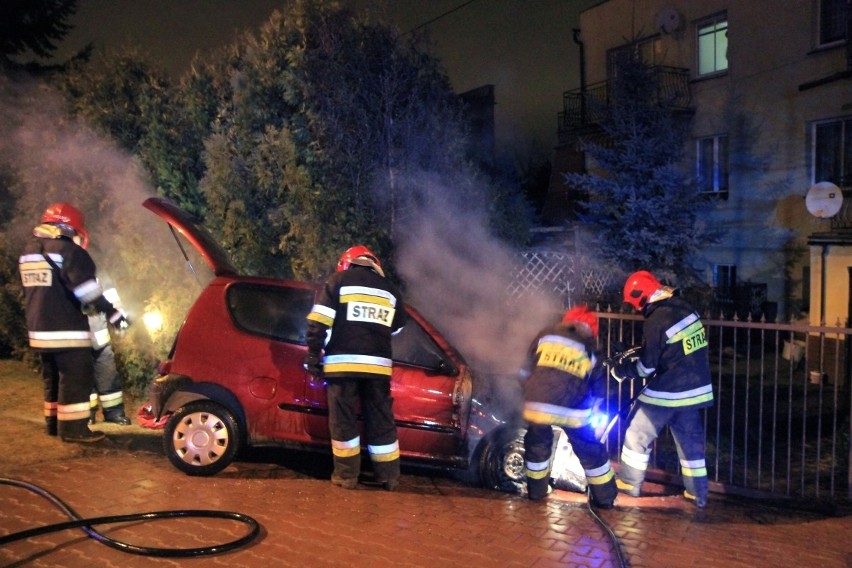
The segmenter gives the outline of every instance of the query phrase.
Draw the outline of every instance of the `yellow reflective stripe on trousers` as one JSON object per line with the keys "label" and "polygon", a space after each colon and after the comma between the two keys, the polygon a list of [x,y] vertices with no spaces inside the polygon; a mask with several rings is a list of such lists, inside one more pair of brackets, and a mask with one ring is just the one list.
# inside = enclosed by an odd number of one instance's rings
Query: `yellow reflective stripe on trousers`
{"label": "yellow reflective stripe on trousers", "polygon": [[532,479],[542,479],[548,476],[550,461],[538,462],[526,462],[525,464],[525,475]]}
{"label": "yellow reflective stripe on trousers", "polygon": [[90,407],[88,399],[86,402],[62,405],[57,405],[57,416],[59,421],[67,421],[84,419],[88,419],[90,415]]}
{"label": "yellow reflective stripe on trousers", "polygon": [[698,460],[680,460],[682,475],[688,477],[707,477],[706,463],[704,459]]}
{"label": "yellow reflective stripe on trousers", "polygon": [[118,392],[102,395],[100,395],[99,398],[101,405],[105,408],[110,408],[118,406],[123,404],[123,395],[122,391],[116,391]]}
{"label": "yellow reflective stripe on trousers", "polygon": [[622,447],[621,458],[622,463],[630,466],[638,470],[643,471],[647,470],[650,455],[637,452],[625,447]]}
{"label": "yellow reflective stripe on trousers", "polygon": [[57,407],[58,406],[56,402],[44,402],[44,417],[57,417]]}
{"label": "yellow reflective stripe on trousers", "polygon": [[594,485],[602,485],[610,481],[614,477],[614,473],[608,461],[606,464],[597,468],[584,470],[588,483]]}
{"label": "yellow reflective stripe on trousers", "polygon": [[396,460],[400,458],[399,447],[398,441],[393,442],[395,443],[377,446],[375,445],[368,445],[368,449],[372,461],[377,462],[387,462]]}
{"label": "yellow reflective stripe on trousers", "polygon": [[331,440],[333,456],[342,457],[350,457],[358,455],[360,452],[360,436],[346,441]]}

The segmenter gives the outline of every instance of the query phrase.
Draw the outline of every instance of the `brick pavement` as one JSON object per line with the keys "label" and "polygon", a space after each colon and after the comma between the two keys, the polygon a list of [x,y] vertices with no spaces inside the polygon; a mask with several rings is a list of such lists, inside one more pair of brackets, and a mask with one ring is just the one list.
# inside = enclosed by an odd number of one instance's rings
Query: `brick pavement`
{"label": "brick pavement", "polygon": [[[617,566],[618,557],[604,531],[588,512],[583,495],[556,490],[544,503],[533,503],[519,497],[466,486],[440,475],[405,468],[399,492],[388,493],[364,484],[352,492],[332,486],[328,480],[330,458],[285,451],[259,451],[212,478],[190,478],[172,467],[159,449],[159,433],[141,428],[104,425],[109,439],[93,448],[67,444],[45,437],[37,404],[8,404],[9,398],[0,397],[0,477],[30,482],[56,495],[85,518],[176,509],[210,509],[239,512],[251,516],[263,526],[260,538],[247,547],[220,555],[181,559],[140,557],[109,548],[85,536],[79,529],[44,535],[0,547],[0,566],[73,567],[229,566],[393,567],[410,568],[446,566],[490,567]],[[599,512],[620,539],[626,565],[633,567],[852,567],[852,511],[837,507],[829,513],[780,508],[770,504],[714,495],[706,511],[698,511],[667,486],[651,486],[656,495],[637,499],[620,495],[613,510]],[[98,527],[110,537],[145,546],[190,548],[225,543],[245,534],[246,527],[232,521],[213,519],[170,519]],[[0,485],[0,536],[67,519],[52,503],[27,490]],[[43,448],[34,456],[14,451],[28,443]]]}
{"label": "brick pavement", "polygon": [[[0,548],[2,566],[208,566],[425,567],[454,565],[524,567],[573,566],[617,566],[617,558],[607,536],[586,509],[583,495],[556,490],[546,503],[533,503],[518,497],[464,486],[445,478],[407,472],[396,494],[365,485],[353,492],[334,487],[327,481],[280,463],[239,462],[214,478],[192,478],[177,471],[158,452],[131,450],[116,444],[106,450],[86,450],[90,455],[21,466],[0,467],[1,477],[23,480],[54,493],[84,517],[179,509],[211,509],[240,512],[253,517],[262,525],[262,536],[248,547],[220,555],[185,559],[151,559],[113,550],[73,530],[36,537]],[[636,499],[620,496],[615,509],[600,514],[620,538],[628,566],[718,566],[722,567],[785,566],[849,567],[852,563],[851,517],[779,509],[764,505],[714,497],[706,511],[697,511],[675,494]],[[171,519],[100,527],[110,537],[143,546],[196,547],[227,542],[245,534],[246,527],[232,521],[203,519]],[[66,520],[54,505],[30,491],[0,485],[0,535]],[[288,459],[299,461],[299,454],[289,454]]]}

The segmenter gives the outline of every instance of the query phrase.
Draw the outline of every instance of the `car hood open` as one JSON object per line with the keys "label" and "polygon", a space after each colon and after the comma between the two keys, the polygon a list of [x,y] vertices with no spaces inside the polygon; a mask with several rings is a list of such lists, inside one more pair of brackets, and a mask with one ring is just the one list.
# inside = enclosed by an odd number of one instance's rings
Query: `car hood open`
{"label": "car hood open", "polygon": [[216,276],[238,275],[239,273],[232,263],[227,253],[222,249],[211,235],[187,213],[166,198],[158,197],[150,197],[143,202],[143,206],[153,212],[166,221],[172,230],[180,233],[192,244]]}

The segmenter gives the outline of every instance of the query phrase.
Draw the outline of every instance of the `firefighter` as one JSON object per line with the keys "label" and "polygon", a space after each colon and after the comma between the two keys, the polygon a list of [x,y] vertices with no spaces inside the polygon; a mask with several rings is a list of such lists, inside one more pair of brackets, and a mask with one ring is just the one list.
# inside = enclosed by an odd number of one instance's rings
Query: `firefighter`
{"label": "firefighter", "polygon": [[89,397],[94,385],[94,366],[89,324],[81,308],[88,303],[97,312],[106,314],[110,325],[121,330],[129,324],[124,314],[103,297],[102,289],[96,278],[96,265],[85,249],[88,239],[82,213],[70,204],[59,202],[50,205],[43,214],[20,258],[19,269],[24,290],[26,317],[30,347],[41,355],[44,389],[44,410],[47,434],[59,436],[65,442],[97,442],[105,437],[103,432],[90,430],[87,424],[90,415]]}
{"label": "firefighter", "polygon": [[554,434],[552,425],[561,427],[566,434],[584,470],[590,491],[590,500],[598,508],[611,509],[617,493],[614,476],[605,446],[597,439],[591,420],[593,410],[605,394],[607,374],[597,353],[598,320],[596,314],[584,306],[576,306],[565,312],[560,322],[543,330],[531,344],[527,362],[521,374],[524,381],[524,403],[523,416],[528,425],[524,439],[527,494],[532,501],[542,499],[549,493],[550,463]]}
{"label": "firefighter", "polygon": [[[88,319],[92,342],[92,352],[94,360],[94,367],[95,389],[90,395],[90,414],[89,425],[96,424],[97,409],[100,404],[104,421],[121,425],[130,425],[132,421],[126,416],[124,407],[122,382],[115,363],[115,358],[108,323],[103,313],[92,313],[88,309]],[[114,288],[109,288],[103,294],[117,309],[122,309],[120,300]]]}
{"label": "firefighter", "polygon": [[683,496],[701,509],[707,505],[708,491],[704,434],[700,409],[713,405],[713,399],[706,330],[697,312],[683,299],[677,296],[674,288],[662,285],[649,271],[639,271],[629,275],[623,290],[624,300],[644,316],[642,347],[638,360],[611,368],[611,373],[617,380],[641,378],[649,381],[638,397],[635,412],[626,432],[621,454],[621,469],[617,483],[619,490],[632,496],[640,495],[653,444],[662,428],[668,424],[676,444],[685,491]]}
{"label": "firefighter", "polygon": [[329,420],[334,468],[331,480],[333,484],[348,489],[356,489],[361,465],[361,443],[357,418],[357,404],[359,400],[364,419],[364,433],[375,479],[388,491],[394,491],[398,486],[400,471],[398,437],[393,415],[390,385],[392,372],[392,356],[391,337],[407,322],[402,297],[396,287],[385,279],[380,261],[366,246],[358,245],[347,249],[339,259],[336,273],[331,276],[319,292],[315,304],[308,316],[306,369],[316,377],[324,377],[327,384]]}

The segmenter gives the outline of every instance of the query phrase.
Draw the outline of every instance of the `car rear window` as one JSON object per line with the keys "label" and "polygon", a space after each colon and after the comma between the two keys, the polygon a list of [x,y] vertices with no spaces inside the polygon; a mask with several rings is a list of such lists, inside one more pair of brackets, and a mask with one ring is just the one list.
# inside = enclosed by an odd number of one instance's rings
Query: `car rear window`
{"label": "car rear window", "polygon": [[229,309],[236,326],[246,332],[277,340],[306,345],[307,316],[313,304],[313,290],[281,286],[267,286],[248,284],[234,284],[228,288],[227,298]]}

